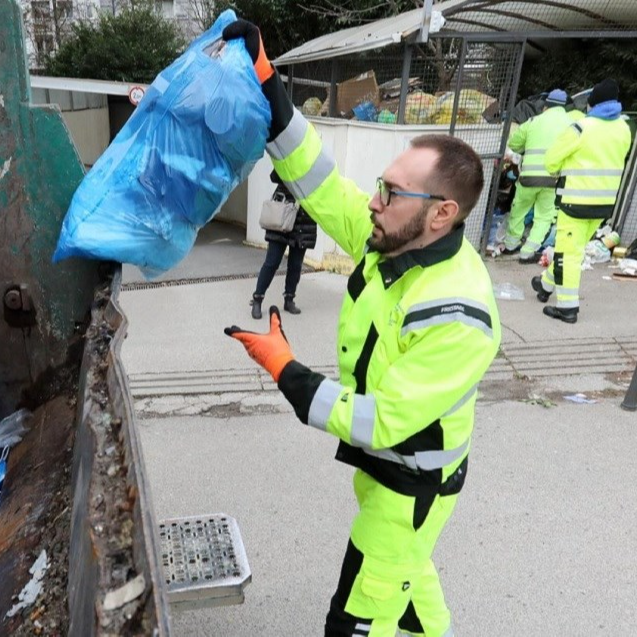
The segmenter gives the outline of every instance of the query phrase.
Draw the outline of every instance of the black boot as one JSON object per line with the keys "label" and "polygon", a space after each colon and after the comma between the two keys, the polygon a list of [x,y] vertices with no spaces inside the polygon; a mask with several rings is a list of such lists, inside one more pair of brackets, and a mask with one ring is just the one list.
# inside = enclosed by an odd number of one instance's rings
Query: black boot
{"label": "black boot", "polygon": [[578,308],[560,308],[553,306],[547,306],[543,308],[543,313],[548,316],[552,318],[558,319],[564,322],[572,324],[577,322],[578,314]]}
{"label": "black boot", "polygon": [[518,260],[519,263],[525,265],[531,264],[535,264],[539,262],[542,254],[536,253],[531,254],[523,257],[521,256]]}
{"label": "black boot", "polygon": [[264,295],[259,295],[254,292],[252,300],[249,302],[252,306],[251,314],[253,319],[262,319],[262,311],[261,307],[263,299],[264,299]]}
{"label": "black boot", "polygon": [[531,285],[533,290],[537,292],[537,297],[540,302],[545,303],[547,302],[550,296],[551,292],[547,292],[543,287],[541,281],[541,276],[536,276],[531,279]]}
{"label": "black boot", "polygon": [[296,306],[294,302],[294,295],[284,295],[284,310],[292,314],[301,314],[301,309]]}

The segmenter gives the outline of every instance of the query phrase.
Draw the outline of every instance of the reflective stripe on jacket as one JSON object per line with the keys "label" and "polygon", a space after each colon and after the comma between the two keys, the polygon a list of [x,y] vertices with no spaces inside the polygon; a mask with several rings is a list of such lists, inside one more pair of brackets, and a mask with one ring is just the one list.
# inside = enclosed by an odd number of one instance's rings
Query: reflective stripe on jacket
{"label": "reflective stripe on jacket", "polygon": [[341,176],[313,127],[296,110],[288,126],[268,147],[276,170],[299,202],[358,264],[350,277],[341,311],[338,332],[339,381],[328,379],[297,362],[288,363],[278,383],[301,420],[342,440],[336,457],[365,471],[384,485],[406,495],[417,495],[437,490],[468,456],[478,384],[495,356],[500,342],[500,325],[490,278],[479,255],[463,236],[463,226],[423,249],[410,251],[390,259],[366,247],[372,228],[368,206],[369,195]]}
{"label": "reflective stripe on jacket", "polygon": [[544,159],[546,151],[558,137],[572,122],[564,108],[559,106],[553,106],[537,116],[533,117],[522,124],[509,139],[508,146],[515,152],[524,153],[523,159],[520,169],[520,184],[529,187],[554,187],[557,180],[546,171]]}
{"label": "reflective stripe on jacket", "polygon": [[557,204],[570,214],[565,206],[581,209],[582,215],[602,218],[611,213],[617,197],[626,158],[631,142],[630,129],[623,119],[606,120],[589,116],[571,125],[555,142],[546,154],[545,162],[547,170],[551,173],[560,176],[557,189]]}

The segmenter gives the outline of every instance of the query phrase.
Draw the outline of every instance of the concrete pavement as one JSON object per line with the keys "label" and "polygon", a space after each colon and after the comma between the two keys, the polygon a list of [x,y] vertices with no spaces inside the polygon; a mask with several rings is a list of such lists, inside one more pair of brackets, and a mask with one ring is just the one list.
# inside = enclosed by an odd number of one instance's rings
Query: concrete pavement
{"label": "concrete pavement", "polygon": [[[528,282],[542,268],[498,260],[487,262],[495,284],[512,283],[524,291],[525,301],[499,301],[504,330],[502,353],[481,385],[469,478],[454,516],[443,534],[435,555],[459,636],[632,635],[637,622],[635,607],[637,530],[633,481],[636,467],[634,445],[637,415],[618,408],[637,360],[637,338],[634,327],[637,284],[609,279],[613,270],[603,264],[583,274],[581,321],[568,326],[543,316]],[[122,353],[135,398],[146,463],[158,518],[222,511],[238,519],[254,575],[243,606],[186,612],[173,618],[174,635],[272,636],[321,635],[323,619],[336,582],[355,505],[350,485],[352,470],[332,460],[337,440],[301,426],[272,383],[221,330],[232,323],[266,330],[266,322],[250,319],[248,302],[265,252],[242,246],[237,231],[214,223],[177,272],[168,273],[159,284],[145,284],[132,268],[125,269],[126,288],[119,297],[131,327]],[[334,375],[336,324],[347,277],[318,271],[302,276],[297,298],[304,314],[283,316],[284,327],[299,361]],[[276,277],[265,303],[282,301],[283,277]],[[573,404],[564,397],[582,391],[596,404]],[[216,244],[215,237],[231,239]]]}

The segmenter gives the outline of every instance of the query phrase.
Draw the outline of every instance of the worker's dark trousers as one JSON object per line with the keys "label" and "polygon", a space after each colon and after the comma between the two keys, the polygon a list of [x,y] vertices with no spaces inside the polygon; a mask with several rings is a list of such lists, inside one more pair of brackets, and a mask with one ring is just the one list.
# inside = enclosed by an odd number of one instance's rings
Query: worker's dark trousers
{"label": "worker's dark trousers", "polygon": [[412,497],[399,494],[383,486],[359,469],[354,476],[354,488],[360,509],[354,521],[337,589],[326,620],[325,637],[365,636],[374,637],[393,637],[397,634],[433,637],[450,637],[452,633],[450,616],[431,556],[436,542],[456,503],[457,495]]}

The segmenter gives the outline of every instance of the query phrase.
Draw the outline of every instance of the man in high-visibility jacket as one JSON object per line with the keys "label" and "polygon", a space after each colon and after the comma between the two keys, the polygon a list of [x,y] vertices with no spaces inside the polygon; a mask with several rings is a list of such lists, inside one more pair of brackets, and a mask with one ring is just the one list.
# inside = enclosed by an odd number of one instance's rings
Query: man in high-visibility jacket
{"label": "man in high-visibility jacket", "polygon": [[[505,237],[503,253],[513,253],[520,250],[519,262],[525,264],[537,263],[541,255],[540,249],[556,217],[555,194],[556,178],[547,173],[544,163],[545,152],[572,121],[564,109],[568,96],[563,90],[555,89],[548,94],[543,112],[539,115],[531,118],[522,124],[509,139],[508,146],[512,151],[523,154],[523,159],[512,205]],[[527,214],[532,207],[534,211],[532,229],[523,245],[521,241],[525,226],[524,221]]]}
{"label": "man in high-visibility jacket", "polygon": [[553,262],[542,276],[533,277],[531,284],[541,302],[546,303],[555,288],[557,293],[557,305],[544,307],[544,314],[568,323],[576,323],[579,311],[579,289],[582,263],[587,243],[603,221],[612,215],[618,192],[626,159],[631,143],[631,134],[628,124],[620,117],[622,106],[618,101],[619,87],[613,80],[607,79],[596,85],[588,97],[588,113],[586,117],[574,123],[560,135],[545,155],[545,165],[548,172],[559,177],[556,202],[558,207],[556,242]]}
{"label": "man in high-visibility jacket", "polygon": [[465,142],[446,135],[420,136],[384,172],[372,198],[341,175],[314,128],[291,104],[280,77],[268,63],[256,26],[241,20],[224,29],[224,38],[244,37],[273,114],[268,150],[275,168],[297,200],[358,264],[350,277],[340,316],[338,340],[339,381],[331,380],[296,361],[282,331],[278,309],[270,308],[270,333],[258,334],[234,326],[225,332],[243,343],[251,357],[268,370],[302,422],[340,438],[336,459],[356,467],[353,486],[359,504],[336,591],[326,618],[325,636],[394,637],[398,628],[404,635],[452,636],[451,619],[431,557],[436,541],[453,510],[467,471],[477,385],[497,353],[501,330],[490,278],[479,255],[463,236],[464,220],[480,196],[483,180],[481,160]]}

